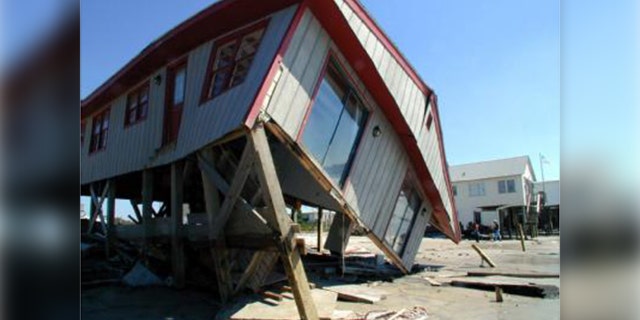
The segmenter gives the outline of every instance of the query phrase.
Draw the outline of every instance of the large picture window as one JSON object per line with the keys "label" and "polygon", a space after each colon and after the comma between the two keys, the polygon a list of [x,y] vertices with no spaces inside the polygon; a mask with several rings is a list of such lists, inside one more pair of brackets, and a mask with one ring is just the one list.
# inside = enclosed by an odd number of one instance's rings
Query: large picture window
{"label": "large picture window", "polygon": [[413,186],[410,179],[406,178],[403,184],[394,209],[392,216],[385,233],[385,241],[392,247],[394,251],[400,255],[403,254],[406,242],[410,235],[411,226],[413,225],[415,217],[423,203],[417,191]]}
{"label": "large picture window", "polygon": [[368,113],[356,93],[337,68],[334,63],[329,63],[326,74],[319,87],[315,101],[311,108],[302,137],[302,143],[322,166],[333,181],[342,187],[348,173],[356,148],[364,127]]}
{"label": "large picture window", "polygon": [[214,98],[230,88],[242,83],[246,78],[253,60],[256,54],[263,35],[265,30],[266,21],[255,26],[248,28],[216,42],[212,50],[203,93],[202,100],[205,101]]}

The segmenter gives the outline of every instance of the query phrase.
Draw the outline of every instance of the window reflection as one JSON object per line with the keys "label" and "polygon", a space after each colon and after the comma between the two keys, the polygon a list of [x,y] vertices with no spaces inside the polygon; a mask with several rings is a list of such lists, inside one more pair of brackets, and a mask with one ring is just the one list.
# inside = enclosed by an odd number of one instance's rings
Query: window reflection
{"label": "window reflection", "polygon": [[345,180],[368,114],[366,109],[354,91],[334,65],[330,64],[325,77],[322,81],[314,103],[312,106],[302,138],[303,143],[317,161],[322,165],[326,172],[333,181],[342,186]]}

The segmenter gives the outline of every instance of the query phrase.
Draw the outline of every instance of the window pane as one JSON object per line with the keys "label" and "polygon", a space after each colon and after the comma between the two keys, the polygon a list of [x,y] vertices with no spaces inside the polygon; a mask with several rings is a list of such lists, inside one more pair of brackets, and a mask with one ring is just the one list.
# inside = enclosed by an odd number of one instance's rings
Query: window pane
{"label": "window pane", "polygon": [[180,69],[175,73],[174,82],[174,90],[173,101],[174,105],[181,104],[184,100],[184,96],[186,77],[186,72],[184,67]]}
{"label": "window pane", "polygon": [[332,141],[331,142],[323,165],[330,177],[340,185],[343,183],[345,172],[348,166],[348,162],[354,149],[357,140],[365,121],[366,115],[366,111],[360,104],[354,95],[350,95],[347,104],[343,110]]}
{"label": "window pane", "polygon": [[240,61],[238,61],[235,67],[232,79],[231,78],[230,86],[234,86],[238,84],[243,82],[247,75],[253,59],[253,57],[249,57]]}
{"label": "window pane", "polygon": [[302,138],[304,144],[316,159],[322,164],[329,146],[330,141],[342,110],[342,102],[340,98],[333,89],[327,80],[323,79],[316,100],[312,106]]}
{"label": "window pane", "polygon": [[399,254],[403,253],[406,242],[410,235],[410,229],[414,218],[420,208],[422,201],[415,189],[406,181],[405,181],[393,211],[392,217],[385,233],[385,241],[392,246],[393,250]]}
{"label": "window pane", "polygon": [[230,69],[224,69],[219,71],[214,74],[209,92],[209,97],[213,97],[216,96],[224,91],[227,85],[229,79],[230,73]]}
{"label": "window pane", "polygon": [[507,183],[507,189],[509,193],[514,193],[515,191],[515,181],[513,180],[508,180]]}
{"label": "window pane", "polygon": [[232,64],[234,60],[237,44],[237,40],[232,41],[222,45],[217,51],[216,60],[213,68],[214,70],[228,66]]}
{"label": "window pane", "polygon": [[260,29],[262,30],[255,31],[243,37],[238,51],[237,53],[236,60],[238,60],[250,55],[253,55],[257,51],[260,40],[265,29]]}
{"label": "window pane", "polygon": [[505,181],[503,180],[499,181],[498,182],[498,190],[500,194],[505,193],[506,193],[506,188]]}

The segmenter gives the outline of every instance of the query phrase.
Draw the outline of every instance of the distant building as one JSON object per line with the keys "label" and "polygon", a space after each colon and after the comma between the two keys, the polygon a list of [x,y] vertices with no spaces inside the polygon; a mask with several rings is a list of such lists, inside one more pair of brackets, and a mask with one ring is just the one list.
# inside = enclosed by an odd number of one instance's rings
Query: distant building
{"label": "distant building", "polygon": [[536,180],[530,160],[528,156],[487,161],[451,166],[449,169],[459,221],[466,227],[470,222],[489,226],[493,220],[498,220],[503,229],[509,230],[516,226],[518,222],[523,223],[527,206],[533,198],[533,185]]}

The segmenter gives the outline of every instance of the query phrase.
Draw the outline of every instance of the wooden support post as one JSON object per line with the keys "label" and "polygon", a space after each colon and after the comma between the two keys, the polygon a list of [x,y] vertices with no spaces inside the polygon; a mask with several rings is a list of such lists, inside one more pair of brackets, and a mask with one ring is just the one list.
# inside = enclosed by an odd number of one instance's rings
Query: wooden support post
{"label": "wooden support post", "polygon": [[[233,289],[228,260],[228,254],[222,230],[227,221],[217,221],[222,215],[220,204],[219,194],[214,182],[205,170],[206,165],[215,168],[213,162],[213,153],[211,149],[206,149],[201,151],[199,160],[201,169],[201,173],[205,203],[208,221],[208,237],[211,246],[210,249],[216,275],[218,295],[222,303],[226,302],[231,294]],[[244,180],[242,184],[236,183],[238,195],[244,185]],[[230,207],[226,216],[232,212],[233,204],[225,206]],[[228,194],[224,203],[231,201]],[[218,233],[216,229],[220,223],[221,225]]]}
{"label": "wooden support post", "polygon": [[100,196],[97,196],[94,189],[94,184],[90,184],[91,199],[93,205],[91,209],[95,209],[91,213],[91,220],[90,218],[88,233],[90,233],[93,231],[93,227],[98,217],[100,217],[103,228],[103,232],[106,232],[106,226],[104,216],[102,210],[102,206],[106,198],[106,194],[108,190],[109,186],[109,181],[107,181],[103,187],[102,191]]}
{"label": "wooden support post", "polygon": [[323,225],[322,221],[323,217],[323,208],[318,207],[317,226],[317,248],[318,252],[322,252],[322,234],[323,230],[322,229]]}
{"label": "wooden support post", "polygon": [[142,172],[142,211],[143,223],[145,232],[144,241],[144,245],[145,249],[148,249],[150,242],[150,237],[152,233],[152,211],[153,193],[153,172],[151,169],[147,169]]}
{"label": "wooden support post", "polygon": [[521,244],[522,250],[524,252],[526,251],[525,244],[525,238],[522,226],[522,224],[518,223],[518,232]]}
{"label": "wooden support post", "polygon": [[482,259],[488,263],[491,267],[496,267],[495,263],[476,245],[475,244],[471,244],[472,248],[480,255]]}
{"label": "wooden support post", "polygon": [[183,171],[184,162],[179,161],[171,164],[171,205],[170,209],[171,215],[171,250],[172,268],[175,287],[179,288],[183,288],[185,283],[185,272],[184,247],[182,239],[183,219]]}
{"label": "wooden support post", "polygon": [[141,213],[138,206],[138,203],[132,199],[130,199],[130,202],[136,216],[137,223],[139,224],[143,222],[142,214]]}
{"label": "wooden support post", "polygon": [[112,180],[109,184],[109,188],[107,196],[107,231],[106,229],[107,235],[107,242],[106,251],[107,257],[110,257],[111,249],[115,242],[115,233],[114,235],[115,227],[115,202],[116,198],[115,181]]}
{"label": "wooden support post", "polygon": [[263,191],[263,198],[267,208],[265,218],[275,229],[280,231],[280,240],[278,244],[281,260],[293,291],[296,304],[299,314],[302,319],[319,319],[315,304],[312,298],[304,268],[301,260],[299,251],[291,247],[291,221],[287,219],[286,208],[282,192],[276,172],[266,134],[262,123],[258,123],[251,133],[249,141],[255,151],[257,159],[255,167],[258,178]]}

